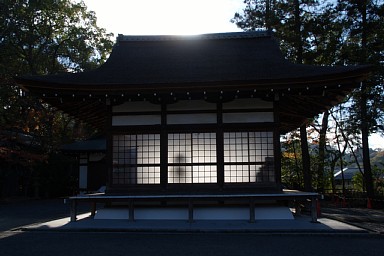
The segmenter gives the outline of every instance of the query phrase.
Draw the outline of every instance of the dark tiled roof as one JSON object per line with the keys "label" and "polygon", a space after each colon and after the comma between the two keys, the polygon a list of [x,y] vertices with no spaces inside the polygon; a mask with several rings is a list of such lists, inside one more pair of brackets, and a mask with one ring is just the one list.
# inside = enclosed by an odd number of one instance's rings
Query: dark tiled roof
{"label": "dark tiled roof", "polygon": [[190,40],[188,41],[197,40],[213,40],[230,39],[247,38],[266,37],[270,36],[270,33],[265,31],[256,31],[252,32],[244,32],[238,33],[240,32],[220,33],[210,34],[192,35],[188,36],[168,35],[159,35],[147,36],[145,35],[141,36],[129,35],[125,35],[119,34],[117,40],[118,42],[127,41],[181,41]]}
{"label": "dark tiled roof", "polygon": [[[345,180],[352,180],[353,176],[360,172],[359,168],[351,167],[346,167],[348,168],[344,168],[342,172],[345,174],[343,175],[341,174],[341,170],[336,171],[334,174],[334,179],[339,180],[340,180],[344,177]],[[364,173],[364,172],[363,168],[361,171]]]}
{"label": "dark tiled roof", "polygon": [[78,141],[70,144],[63,145],[60,149],[65,152],[105,152],[106,150],[106,139],[103,137],[99,137],[95,138],[82,141]]}
{"label": "dark tiled roof", "polygon": [[257,88],[266,88],[286,86],[297,86],[302,83],[310,84],[332,80],[341,75],[348,76],[357,76],[356,71],[360,71],[363,67],[333,67],[302,65],[293,64],[284,59],[276,40],[264,32],[240,32],[193,36],[119,36],[116,44],[107,62],[99,68],[88,72],[73,74],[64,74],[49,76],[43,76],[25,77],[19,80],[27,89],[31,83],[50,88],[78,90],[116,90],[143,89],[160,90],[168,88],[194,88],[202,85],[214,87],[221,86],[236,86],[244,84],[252,84]]}

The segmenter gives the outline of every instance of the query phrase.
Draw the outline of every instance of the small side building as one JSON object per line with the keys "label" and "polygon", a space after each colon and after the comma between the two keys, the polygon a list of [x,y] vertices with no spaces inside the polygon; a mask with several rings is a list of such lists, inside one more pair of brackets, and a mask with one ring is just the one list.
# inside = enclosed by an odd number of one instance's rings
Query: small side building
{"label": "small side building", "polygon": [[70,144],[62,145],[61,150],[65,155],[70,155],[76,158],[78,166],[78,189],[80,193],[87,193],[100,191],[104,191],[106,185],[107,179],[106,168],[107,170],[106,155],[106,141],[104,136],[98,136],[100,137],[93,138],[83,141],[78,141]]}

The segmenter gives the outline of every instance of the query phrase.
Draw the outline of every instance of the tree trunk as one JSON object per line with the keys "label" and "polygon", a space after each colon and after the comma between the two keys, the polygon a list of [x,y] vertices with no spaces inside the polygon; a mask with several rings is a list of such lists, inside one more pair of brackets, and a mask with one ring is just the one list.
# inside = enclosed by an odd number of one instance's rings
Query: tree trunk
{"label": "tree trunk", "polygon": [[312,186],[310,168],[310,158],[309,154],[307,137],[306,126],[304,123],[300,128],[301,147],[302,153],[303,176],[304,182],[304,191],[312,191]]}
{"label": "tree trunk", "polygon": [[295,24],[295,28],[296,40],[295,38],[296,44],[296,59],[298,64],[301,64],[303,61],[303,46],[302,33],[301,29],[302,23],[300,13],[300,4],[299,0],[294,0],[294,10]]}
{"label": "tree trunk", "polygon": [[326,136],[328,126],[328,122],[329,112],[327,111],[323,113],[322,124],[320,132],[319,145],[319,162],[318,166],[317,175],[318,182],[317,191],[320,193],[324,193],[324,166],[325,156]]}
{"label": "tree trunk", "polygon": [[271,31],[270,13],[270,0],[266,0],[266,4],[265,19],[265,24],[267,31]]}
{"label": "tree trunk", "polygon": [[336,195],[337,192],[336,189],[334,175],[335,171],[335,167],[337,160],[337,156],[335,159],[331,160],[330,165],[330,177],[332,192],[333,195]]}
{"label": "tree trunk", "polygon": [[372,199],[374,195],[374,191],[372,173],[370,161],[369,146],[368,138],[369,134],[368,124],[367,117],[367,108],[366,103],[367,97],[366,90],[366,86],[363,82],[361,89],[362,92],[361,97],[360,105],[361,111],[361,124],[362,142],[363,158],[364,178],[368,200]]}
{"label": "tree trunk", "polygon": [[[361,90],[360,109],[361,107],[361,126],[362,140],[363,156],[364,178],[365,181],[368,200],[368,206],[371,207],[370,202],[374,195],[374,191],[372,173],[370,161],[369,148],[368,135],[369,137],[369,131],[367,115],[367,101],[368,97],[367,92],[367,87],[366,83],[362,83]],[[363,60],[367,62],[367,51],[366,53],[367,45],[368,32],[367,13],[367,9],[368,1],[364,1],[361,6],[362,22],[362,40]]]}
{"label": "tree trunk", "polygon": [[293,140],[292,143],[294,153],[295,165],[295,169],[297,177],[297,188],[300,188],[302,183],[302,181],[300,173],[300,169],[297,157],[296,147],[295,140]]}
{"label": "tree trunk", "polygon": [[[308,144],[306,128],[306,124],[303,124],[300,128],[301,147],[302,153],[303,174],[304,184],[304,191],[312,191],[312,186],[310,170],[310,157],[309,155]],[[300,14],[300,4],[299,0],[294,0],[294,12],[295,22],[296,44],[296,62],[300,65],[303,61],[303,44],[301,34],[302,34],[301,29],[302,24]]]}

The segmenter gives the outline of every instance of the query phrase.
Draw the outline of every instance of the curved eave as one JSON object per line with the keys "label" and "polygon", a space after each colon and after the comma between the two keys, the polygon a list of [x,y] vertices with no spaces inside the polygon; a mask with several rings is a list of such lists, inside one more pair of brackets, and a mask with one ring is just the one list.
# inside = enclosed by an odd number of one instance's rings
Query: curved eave
{"label": "curved eave", "polygon": [[342,101],[352,90],[358,87],[360,82],[367,78],[371,70],[371,66],[361,66],[351,71],[324,76],[249,81],[221,81],[196,83],[156,84],[137,85],[139,84],[123,84],[103,85],[96,89],[94,84],[84,85],[62,84],[23,78],[16,78],[17,83],[26,90],[42,98],[49,104],[93,126],[102,132],[105,128],[106,100],[110,99],[118,103],[127,99],[157,101],[157,97],[167,98],[170,94],[179,99],[188,99],[191,95],[193,99],[206,97],[205,92],[214,100],[220,98],[218,94],[231,95],[240,91],[240,97],[271,97],[271,92],[280,96],[280,119],[282,133],[295,129],[305,122],[307,118],[312,118],[319,113],[323,112]]}
{"label": "curved eave", "polygon": [[29,77],[16,77],[15,80],[24,90],[34,93],[48,93],[52,92],[56,93],[72,95],[73,93],[82,94],[87,94],[91,92],[94,94],[117,93],[126,92],[126,93],[151,92],[183,91],[187,90],[192,91],[207,90],[207,91],[248,89],[267,90],[273,89],[282,90],[289,88],[293,89],[310,87],[311,88],[321,87],[329,85],[350,84],[355,84],[367,78],[371,70],[371,66],[360,66],[351,70],[337,73],[325,74],[318,76],[287,77],[278,79],[235,80],[225,81],[184,81],[141,84],[117,83],[117,84],[99,81],[98,83],[66,83],[58,82],[54,80],[41,80],[37,78]]}

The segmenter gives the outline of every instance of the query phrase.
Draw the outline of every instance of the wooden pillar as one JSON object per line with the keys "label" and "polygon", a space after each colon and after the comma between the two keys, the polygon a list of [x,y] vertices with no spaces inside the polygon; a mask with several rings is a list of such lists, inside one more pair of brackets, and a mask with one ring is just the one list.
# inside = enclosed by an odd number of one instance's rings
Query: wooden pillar
{"label": "wooden pillar", "polygon": [[106,184],[106,193],[109,189],[109,188],[113,186],[113,137],[112,116],[112,108],[111,104],[110,99],[106,99],[106,125],[105,123],[106,129],[106,162],[107,170],[106,177],[107,175]]}
{"label": "wooden pillar", "polygon": [[91,207],[91,216],[94,217],[96,213],[96,208],[97,204],[96,201],[92,201],[91,203],[90,201]]}
{"label": "wooden pillar", "polygon": [[193,204],[193,200],[190,198],[189,197],[188,204],[188,222],[191,223],[192,223],[194,218],[193,214],[194,216]]}
{"label": "wooden pillar", "polygon": [[73,199],[71,199],[70,212],[70,220],[71,222],[75,222],[77,219],[77,200]]}
{"label": "wooden pillar", "polygon": [[129,209],[129,221],[134,221],[135,217],[134,219],[134,202],[133,200],[129,200],[128,204],[129,206],[128,205]]}
{"label": "wooden pillar", "polygon": [[311,199],[311,215],[312,221],[310,222],[317,223],[318,223],[317,216],[318,218],[317,213],[317,196],[312,196]]}
{"label": "wooden pillar", "polygon": [[167,105],[164,103],[162,103],[161,108],[161,122],[160,143],[160,183],[163,190],[166,191],[168,183],[168,141],[167,120]]}
{"label": "wooden pillar", "polygon": [[217,128],[216,139],[217,169],[217,182],[220,189],[223,189],[224,185],[224,141],[223,130],[222,109],[222,103],[220,102],[218,103],[217,104]]}
{"label": "wooden pillar", "polygon": [[256,222],[255,221],[255,202],[253,198],[252,197],[249,199],[250,213],[250,218],[249,222],[252,223]]}
{"label": "wooden pillar", "polygon": [[279,105],[279,94],[275,93],[273,108],[274,118],[273,138],[274,150],[274,160],[275,178],[277,189],[281,189],[282,187],[281,174],[281,154],[280,133],[280,121],[279,114],[280,110]]}

